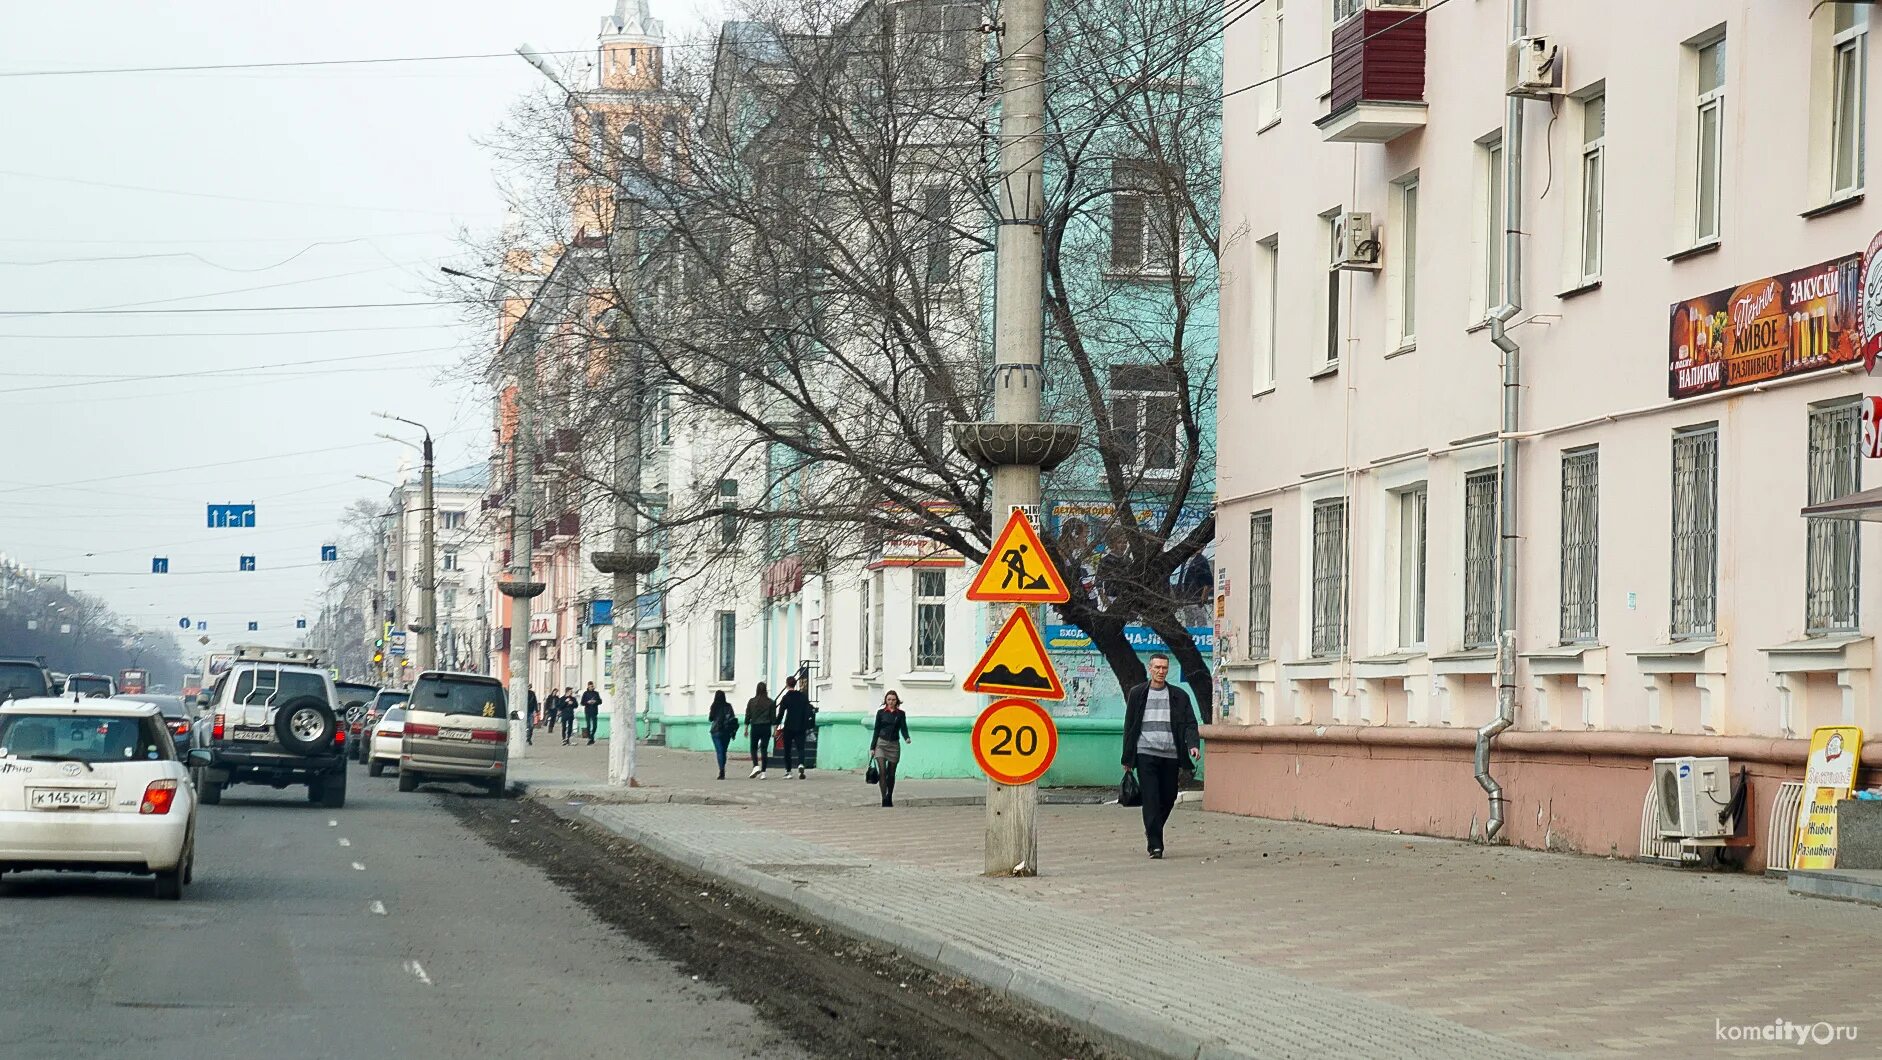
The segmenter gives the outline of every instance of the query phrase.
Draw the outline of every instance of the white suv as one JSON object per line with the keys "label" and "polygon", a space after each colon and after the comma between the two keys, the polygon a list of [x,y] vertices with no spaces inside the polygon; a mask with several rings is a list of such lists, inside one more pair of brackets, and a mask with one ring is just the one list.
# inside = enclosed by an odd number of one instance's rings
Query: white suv
{"label": "white suv", "polygon": [[234,661],[211,689],[197,698],[204,713],[196,725],[195,752],[190,757],[201,802],[218,804],[225,786],[243,783],[266,784],[277,789],[306,784],[309,801],[333,808],[344,806],[347,774],[346,729],[338,720],[334,684],[316,652],[307,649],[236,646]]}
{"label": "white suv", "polygon": [[158,898],[177,899],[192,876],[195,803],[186,767],[177,760],[175,743],[156,706],[140,702],[31,698],[0,705],[0,874],[39,870],[153,874]]}

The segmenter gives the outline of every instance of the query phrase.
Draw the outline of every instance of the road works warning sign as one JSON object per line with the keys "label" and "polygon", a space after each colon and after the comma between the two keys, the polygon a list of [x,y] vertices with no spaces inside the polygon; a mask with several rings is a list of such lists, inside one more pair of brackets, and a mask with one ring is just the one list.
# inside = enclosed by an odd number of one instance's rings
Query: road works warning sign
{"label": "road works warning sign", "polygon": [[1032,604],[1063,603],[1069,599],[1069,588],[1047,555],[1045,548],[1023,509],[1015,507],[966,594],[967,600]]}
{"label": "road works warning sign", "polygon": [[964,683],[964,691],[984,694],[1054,700],[1064,699],[1065,693],[1061,680],[1049,660],[1040,636],[1028,610],[1022,607],[1014,609]]}

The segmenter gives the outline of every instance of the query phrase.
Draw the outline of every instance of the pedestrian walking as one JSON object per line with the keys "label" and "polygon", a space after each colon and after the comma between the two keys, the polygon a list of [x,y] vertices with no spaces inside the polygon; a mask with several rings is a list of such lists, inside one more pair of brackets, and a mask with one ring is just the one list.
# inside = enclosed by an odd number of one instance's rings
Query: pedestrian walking
{"label": "pedestrian walking", "polygon": [[749,731],[752,765],[751,778],[764,779],[767,772],[772,734],[777,717],[777,704],[768,696],[766,683],[760,681],[756,687],[756,694],[748,702],[745,714],[745,721]]}
{"label": "pedestrian walking", "polygon": [[580,698],[580,704],[583,710],[588,744],[595,743],[598,727],[598,713],[603,699],[590,680]]}
{"label": "pedestrian walking", "polygon": [[719,780],[724,780],[729,748],[739,726],[738,717],[723,690],[716,691],[708,715],[709,731],[717,759]]}
{"label": "pedestrian walking", "polygon": [[526,728],[526,744],[533,744],[533,733],[539,722],[540,708],[539,698],[532,686],[527,693],[528,722]]}
{"label": "pedestrian walking", "polygon": [[572,687],[565,687],[558,700],[558,704],[561,726],[562,744],[568,746],[571,742],[574,719],[577,706],[577,701]]}
{"label": "pedestrian walking", "polygon": [[795,760],[798,779],[805,779],[807,762],[806,745],[807,735],[813,725],[814,710],[806,694],[798,688],[798,677],[787,677],[786,690],[777,702],[783,736],[782,752],[787,779]]}
{"label": "pedestrian walking", "polygon": [[902,711],[898,692],[890,690],[885,693],[882,705],[875,715],[871,745],[873,758],[877,767],[883,808],[892,807],[896,773],[903,742],[912,743],[907,724],[906,714]]}
{"label": "pedestrian walking", "polygon": [[1142,814],[1149,857],[1160,860],[1164,853],[1164,827],[1176,802],[1179,768],[1200,759],[1199,736],[1196,718],[1187,692],[1167,682],[1170,665],[1168,655],[1154,652],[1149,659],[1149,682],[1134,687],[1127,693],[1122,762],[1126,774],[1135,768],[1142,793]]}

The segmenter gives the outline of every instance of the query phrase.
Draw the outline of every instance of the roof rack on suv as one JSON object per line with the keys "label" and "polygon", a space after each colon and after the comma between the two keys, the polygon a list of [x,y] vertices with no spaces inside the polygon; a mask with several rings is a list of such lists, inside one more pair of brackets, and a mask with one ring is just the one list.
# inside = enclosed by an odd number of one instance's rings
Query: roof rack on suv
{"label": "roof rack on suv", "polygon": [[275,647],[259,645],[235,645],[233,649],[235,662],[260,662],[318,667],[324,666],[324,658],[320,651],[310,648]]}

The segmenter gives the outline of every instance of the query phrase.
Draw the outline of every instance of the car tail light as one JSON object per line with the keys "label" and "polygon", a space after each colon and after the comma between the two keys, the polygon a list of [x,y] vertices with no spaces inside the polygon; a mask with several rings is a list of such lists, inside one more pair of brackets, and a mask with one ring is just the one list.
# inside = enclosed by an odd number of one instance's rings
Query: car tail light
{"label": "car tail light", "polygon": [[439,733],[438,726],[426,724],[407,722],[402,734],[417,737],[437,737]]}
{"label": "car tail light", "polygon": [[145,815],[167,815],[174,801],[178,784],[175,780],[164,779],[151,782],[147,787],[139,808],[139,813]]}
{"label": "car tail light", "polygon": [[347,738],[347,732],[346,727],[337,727],[334,739],[334,744],[344,744]]}
{"label": "car tail light", "polygon": [[503,742],[507,740],[507,733],[502,730],[472,730],[471,737],[472,741],[491,742]]}
{"label": "car tail light", "polygon": [[185,721],[179,721],[171,722],[170,726],[174,735],[179,736],[184,736],[188,734],[189,730],[189,724]]}
{"label": "car tail light", "polygon": [[225,726],[225,716],[221,713],[214,714],[212,729],[212,738],[216,740],[220,740],[224,739]]}

